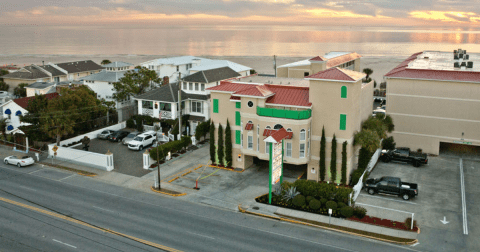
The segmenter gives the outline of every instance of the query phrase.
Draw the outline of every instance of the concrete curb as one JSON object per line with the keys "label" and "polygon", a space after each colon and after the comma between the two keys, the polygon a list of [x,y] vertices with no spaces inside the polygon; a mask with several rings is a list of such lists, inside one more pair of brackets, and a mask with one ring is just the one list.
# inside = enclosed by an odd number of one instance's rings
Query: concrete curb
{"label": "concrete curb", "polygon": [[[240,212],[254,215],[282,221],[304,225],[309,226],[320,228],[327,230],[339,232],[352,235],[368,238],[386,242],[403,245],[412,245],[418,242],[418,239],[414,239],[413,241],[409,242],[399,242],[385,239],[367,235],[360,234],[343,230],[328,227],[320,226],[305,222],[289,219],[287,218],[274,216],[263,214],[252,212],[242,208],[240,203],[240,205],[237,206]],[[401,237],[397,237],[395,238],[399,238]]]}
{"label": "concrete curb", "polygon": [[152,186],[151,189],[154,192],[163,194],[174,197],[184,196],[188,194],[186,193],[172,194],[160,191]]}
{"label": "concrete curb", "polygon": [[99,174],[91,173],[93,174],[86,174],[91,172],[85,172],[81,170],[67,167],[64,168],[50,165],[44,162],[37,162],[37,164],[41,164],[48,167],[62,170],[67,171],[73,172],[79,175],[89,177],[95,177]]}
{"label": "concrete curb", "polygon": [[240,171],[235,171],[234,169],[230,169],[222,167],[221,167],[210,165],[207,166],[213,168],[221,169],[225,170],[239,173],[242,173],[246,170],[244,169]]}

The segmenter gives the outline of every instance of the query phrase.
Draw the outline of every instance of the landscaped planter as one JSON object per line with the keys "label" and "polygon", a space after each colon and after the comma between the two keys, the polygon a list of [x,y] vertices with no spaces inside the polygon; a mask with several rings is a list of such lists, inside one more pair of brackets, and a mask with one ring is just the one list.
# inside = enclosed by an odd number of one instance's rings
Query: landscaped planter
{"label": "landscaped planter", "polygon": [[405,225],[405,223],[390,220],[386,219],[383,219],[366,215],[364,218],[360,219],[353,217],[348,218],[348,220],[352,221],[356,221],[369,224],[391,228],[407,231],[417,232],[418,231],[418,227],[414,226],[414,228],[412,229],[408,229]]}

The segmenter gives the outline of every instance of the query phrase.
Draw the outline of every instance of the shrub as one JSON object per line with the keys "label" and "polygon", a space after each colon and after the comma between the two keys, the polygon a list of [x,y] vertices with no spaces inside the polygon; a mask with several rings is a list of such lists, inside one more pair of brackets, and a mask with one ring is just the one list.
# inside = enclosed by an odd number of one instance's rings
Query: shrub
{"label": "shrub", "polygon": [[284,190],[288,190],[289,188],[293,186],[293,184],[287,181],[285,181],[281,184],[281,188],[284,192]]}
{"label": "shrub", "polygon": [[[412,220],[410,216],[408,219],[407,217],[404,224],[406,228],[410,230],[411,228],[412,230],[411,224]],[[413,227],[417,227],[417,223],[415,219],[413,222]]]}
{"label": "shrub", "polygon": [[337,208],[337,203],[333,201],[330,201],[326,202],[326,208],[329,209],[336,210]]}
{"label": "shrub", "polygon": [[296,187],[291,187],[287,190],[286,190],[284,195],[283,196],[284,199],[288,201],[291,200],[293,200],[295,197],[296,196],[300,194],[296,189]]}
{"label": "shrub", "polygon": [[[360,150],[359,154],[358,165],[358,169],[362,169],[363,170],[367,167],[370,160],[373,154],[368,151],[367,149],[362,147]],[[362,172],[363,174],[363,171]]]}
{"label": "shrub", "polygon": [[364,171],[365,170],[360,169],[357,169],[352,173],[351,178],[351,182],[350,180],[351,185],[356,185],[358,182]]}
{"label": "shrub", "polygon": [[312,200],[315,198],[311,196],[307,196],[306,199],[307,204]]}
{"label": "shrub", "polygon": [[306,202],[305,204],[305,197],[302,195],[298,195],[293,198],[292,202],[295,206],[300,207],[305,206]]}
{"label": "shrub", "polygon": [[329,201],[327,199],[323,198],[320,199],[321,205],[325,206],[327,201]]}
{"label": "shrub", "polygon": [[346,204],[342,202],[338,202],[337,204],[337,208],[340,209],[341,209],[346,206]]}
{"label": "shrub", "polygon": [[128,119],[126,122],[126,124],[127,128],[131,128],[131,129],[135,128],[135,124],[133,119]]}
{"label": "shrub", "polygon": [[342,157],[341,172],[341,183],[345,185],[347,180],[347,141],[344,141],[342,145],[342,154],[341,152]]}
{"label": "shrub", "polygon": [[337,171],[336,166],[336,162],[337,146],[336,137],[334,133],[333,138],[331,144],[331,154],[330,169],[330,173],[331,177],[330,180],[335,183],[336,179]]}
{"label": "shrub", "polygon": [[345,217],[345,218],[349,218],[353,215],[353,211],[354,211],[352,207],[348,206],[345,206],[340,209],[340,211],[341,215]]}
{"label": "shrub", "polygon": [[320,209],[321,205],[321,202],[319,200],[313,199],[309,202],[309,207],[314,210],[316,210]]}
{"label": "shrub", "polygon": [[393,136],[391,136],[387,138],[382,141],[382,149],[391,150],[395,149],[396,145],[395,141],[394,140]]}
{"label": "shrub", "polygon": [[325,160],[326,150],[325,152],[326,144],[325,131],[323,126],[322,131],[322,133],[320,145],[320,159],[319,163],[320,171],[320,180],[323,181],[325,180],[326,165]]}
{"label": "shrub", "polygon": [[353,215],[359,219],[360,219],[364,218],[367,212],[367,210],[366,209],[362,207],[357,206],[353,208]]}

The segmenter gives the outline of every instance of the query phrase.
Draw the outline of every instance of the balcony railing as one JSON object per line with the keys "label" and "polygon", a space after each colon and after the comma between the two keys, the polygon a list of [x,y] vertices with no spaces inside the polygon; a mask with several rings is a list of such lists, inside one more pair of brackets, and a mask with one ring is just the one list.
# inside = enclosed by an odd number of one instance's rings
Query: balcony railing
{"label": "balcony railing", "polygon": [[292,119],[297,120],[309,119],[311,116],[311,109],[303,110],[299,111],[291,110],[287,110],[271,108],[267,108],[257,107],[257,115],[262,116],[278,118]]}

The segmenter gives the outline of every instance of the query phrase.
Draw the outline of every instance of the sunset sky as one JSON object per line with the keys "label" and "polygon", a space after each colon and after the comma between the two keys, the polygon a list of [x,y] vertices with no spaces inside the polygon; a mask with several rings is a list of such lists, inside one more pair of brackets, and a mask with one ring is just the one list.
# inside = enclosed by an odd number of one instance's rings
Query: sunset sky
{"label": "sunset sky", "polygon": [[320,0],[177,0],[173,1],[165,0],[49,0],[2,0],[0,7],[0,24],[7,25],[70,25],[125,24],[132,23],[180,25],[187,24],[215,24],[219,25],[228,24],[264,24],[325,25],[377,26],[433,26],[479,28],[480,24],[480,5],[478,0],[342,0],[338,1]]}

